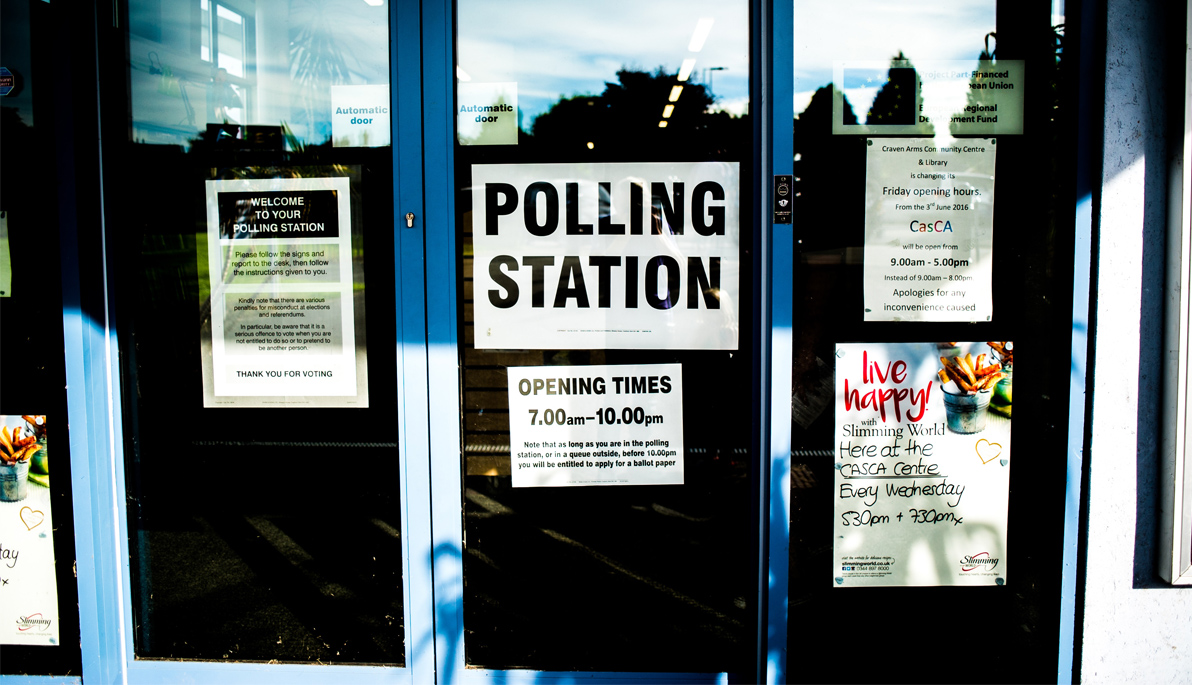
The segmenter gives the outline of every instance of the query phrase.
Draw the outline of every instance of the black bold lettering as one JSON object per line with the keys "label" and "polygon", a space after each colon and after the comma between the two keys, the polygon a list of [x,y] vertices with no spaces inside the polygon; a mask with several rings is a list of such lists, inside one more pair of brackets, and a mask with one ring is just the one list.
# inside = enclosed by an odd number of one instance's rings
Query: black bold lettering
{"label": "black bold lettering", "polygon": [[638,258],[635,256],[626,256],[626,263],[625,288],[625,307],[630,309],[637,308],[638,304],[637,296],[638,280]]}
{"label": "black bold lettering", "polygon": [[687,304],[687,309],[698,309],[699,293],[703,293],[704,306],[709,309],[720,309],[719,295],[720,283],[720,257],[709,257],[709,274],[705,272],[701,257],[688,257]]}
{"label": "black bold lettering", "polygon": [[704,236],[719,235],[725,235],[725,208],[721,205],[714,205],[707,208],[707,218],[711,219],[711,223],[705,223],[705,195],[710,194],[713,200],[722,202],[725,198],[725,192],[721,184],[711,181],[706,181],[697,185],[694,191],[692,206],[692,216],[693,226],[697,233]]}
{"label": "black bold lettering", "polygon": [[522,258],[522,265],[531,267],[532,281],[532,307],[539,308],[544,307],[544,267],[554,265],[554,256],[531,256]]}
{"label": "black bold lettering", "polygon": [[498,216],[510,214],[515,211],[518,203],[516,189],[513,185],[504,183],[487,183],[485,189],[486,223],[486,235],[498,235]]}
{"label": "black bold lettering", "polygon": [[569,235],[593,235],[593,226],[590,224],[583,224],[579,223],[579,183],[566,183],[566,222],[567,220],[566,233]]}
{"label": "black bold lettering", "polygon": [[611,190],[611,183],[602,181],[599,185],[599,210],[598,217],[599,233],[603,235],[621,235],[625,234],[625,224],[612,223]]}
{"label": "black bold lettering", "polygon": [[597,267],[598,279],[598,308],[607,308],[611,307],[611,267],[621,265],[621,257],[617,256],[590,256],[588,265]]}
{"label": "black bold lettering", "polygon": [[[527,230],[533,235],[540,237],[551,235],[557,228],[559,219],[559,199],[557,191],[552,184],[545,182],[536,182],[528,186],[525,192],[524,224]],[[537,198],[540,193],[546,197],[546,216],[543,224],[538,224]]]}
{"label": "black bold lettering", "polygon": [[633,235],[642,235],[643,231],[643,222],[642,218],[643,202],[643,189],[641,185],[637,183],[632,183],[630,190],[630,233]]}
{"label": "black bold lettering", "polygon": [[665,183],[656,182],[651,184],[652,204],[651,216],[652,220],[652,234],[662,234],[663,216],[671,234],[680,235],[684,234],[683,217],[683,194],[684,184],[680,182],[673,183],[672,192],[672,201],[667,200]]}
{"label": "black bold lettering", "polygon": [[507,255],[500,255],[490,260],[489,271],[490,277],[494,282],[505,290],[506,294],[503,298],[499,290],[489,290],[488,295],[491,305],[500,308],[509,308],[515,305],[519,296],[519,288],[515,280],[501,271],[501,266],[510,271],[518,271],[518,263],[514,257]]}
{"label": "black bold lettering", "polygon": [[[680,293],[680,271],[678,263],[673,257],[663,255],[653,258],[647,263],[645,284],[646,298],[649,305],[656,309],[669,309],[675,306]],[[661,268],[665,268],[667,272],[667,294],[665,298],[658,298],[658,273]]]}
{"label": "black bold lettering", "polygon": [[[563,261],[553,306],[555,308],[565,308],[567,299],[576,298],[578,308],[589,308],[589,303],[583,273],[578,256],[566,256]],[[573,274],[574,276],[575,287],[570,286]]]}

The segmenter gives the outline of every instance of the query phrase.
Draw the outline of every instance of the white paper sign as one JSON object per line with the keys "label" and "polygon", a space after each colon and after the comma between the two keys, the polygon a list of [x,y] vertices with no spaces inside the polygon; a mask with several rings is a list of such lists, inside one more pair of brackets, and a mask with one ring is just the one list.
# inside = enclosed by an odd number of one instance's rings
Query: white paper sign
{"label": "white paper sign", "polygon": [[389,85],[332,85],[331,89],[332,123],[332,135],[333,147],[384,147],[391,144],[391,124]]}
{"label": "white paper sign", "polygon": [[[0,496],[0,644],[19,645],[59,645],[59,623],[51,504],[47,460],[34,457],[16,476],[25,482],[22,489],[13,479],[13,470],[0,471],[0,480],[6,480],[0,491],[7,494]],[[0,416],[0,422],[10,431],[19,426],[25,431],[27,424],[20,416]],[[16,501],[5,501],[4,496],[11,498],[21,495],[13,492],[20,487],[25,497]]]}
{"label": "white paper sign", "polygon": [[739,269],[739,174],[738,163],[692,163],[473,165],[472,218],[474,251],[475,343],[476,349],[738,349]]}
{"label": "white paper sign", "polygon": [[498,82],[494,83],[457,83],[458,106],[457,113],[457,124],[458,140],[461,145],[518,145],[518,91],[516,82]]}
{"label": "white paper sign", "polygon": [[[1024,60],[961,60],[889,61],[855,60],[835,63],[833,82],[833,133],[847,135],[1006,135],[1023,133]],[[855,122],[846,116],[845,100],[853,110]]]}
{"label": "white paper sign", "polygon": [[211,324],[210,339],[204,338],[203,366],[206,407],[299,405],[367,407],[366,352],[356,347],[357,330],[364,324],[354,285],[348,178],[341,178],[207,181],[207,189]]}
{"label": "white paper sign", "polygon": [[988,321],[992,319],[992,287],[995,139],[940,140],[936,139],[905,139],[870,139],[867,152],[864,275],[866,321]]}
{"label": "white paper sign", "polygon": [[12,265],[10,247],[8,235],[8,223],[6,211],[0,211],[0,297],[11,297],[12,285]]}
{"label": "white paper sign", "polygon": [[940,384],[941,357],[957,356],[986,354],[985,362],[993,361],[986,343],[837,344],[835,445],[833,585],[838,587],[881,586],[1000,585],[1006,582],[1006,542],[1010,449],[1010,391],[1004,378],[985,391],[965,394],[954,384]]}
{"label": "white paper sign", "polygon": [[681,364],[514,367],[508,368],[510,427],[513,487],[559,487],[591,485],[683,484],[684,472],[682,389]]}

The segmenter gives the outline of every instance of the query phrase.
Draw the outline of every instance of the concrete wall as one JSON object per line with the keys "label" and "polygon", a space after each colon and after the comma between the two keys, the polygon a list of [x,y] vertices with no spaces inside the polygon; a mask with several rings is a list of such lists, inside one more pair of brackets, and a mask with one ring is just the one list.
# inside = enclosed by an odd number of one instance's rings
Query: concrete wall
{"label": "concrete wall", "polygon": [[1093,400],[1089,465],[1087,558],[1080,674],[1085,682],[1192,683],[1192,589],[1173,589],[1158,579],[1158,539],[1162,429],[1163,346],[1164,241],[1167,223],[1168,97],[1183,98],[1180,90],[1165,90],[1169,78],[1182,76],[1182,31],[1170,31],[1173,21],[1183,25],[1184,11],[1160,0],[1108,0],[1102,193],[1097,209],[1095,341],[1091,381]]}

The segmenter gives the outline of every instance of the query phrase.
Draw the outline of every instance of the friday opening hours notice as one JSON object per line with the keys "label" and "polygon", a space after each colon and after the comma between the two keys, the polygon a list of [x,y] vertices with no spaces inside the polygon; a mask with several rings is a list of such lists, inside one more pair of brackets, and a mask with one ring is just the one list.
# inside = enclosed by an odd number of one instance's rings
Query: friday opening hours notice
{"label": "friday opening hours notice", "polygon": [[872,138],[867,139],[865,217],[864,280],[865,321],[939,321],[972,322],[993,320],[993,227],[996,139]]}

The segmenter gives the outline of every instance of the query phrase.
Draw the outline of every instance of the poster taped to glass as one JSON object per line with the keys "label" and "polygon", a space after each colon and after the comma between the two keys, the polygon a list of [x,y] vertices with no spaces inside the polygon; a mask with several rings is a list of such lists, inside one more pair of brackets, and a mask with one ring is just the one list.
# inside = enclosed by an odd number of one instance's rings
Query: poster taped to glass
{"label": "poster taped to glass", "polygon": [[864,280],[865,321],[990,321],[993,317],[993,228],[995,185],[996,139],[871,138],[867,141],[865,215]]}
{"label": "poster taped to glass", "polygon": [[349,178],[343,177],[207,181],[208,248],[207,258],[210,316],[202,332],[204,407],[261,407],[265,406],[368,407],[367,364],[364,336],[363,274],[360,259],[359,230],[354,230]]}
{"label": "poster taped to glass", "polygon": [[683,484],[684,474],[682,364],[641,364],[633,365],[509,367],[508,371],[511,462],[513,487],[564,487],[598,485],[644,485]]}
{"label": "poster taped to glass", "polygon": [[47,417],[43,415],[0,416],[0,644],[17,645],[59,645],[58,607],[48,453]]}
{"label": "poster taped to glass", "polygon": [[737,350],[739,294],[739,164],[726,162],[682,163],[497,164],[472,166],[472,211],[474,255],[475,345],[476,349],[674,349]]}
{"label": "poster taped to glass", "polygon": [[1002,585],[1007,582],[1007,527],[1011,441],[1013,342],[893,343],[837,344],[834,503],[834,587],[887,586]]}

